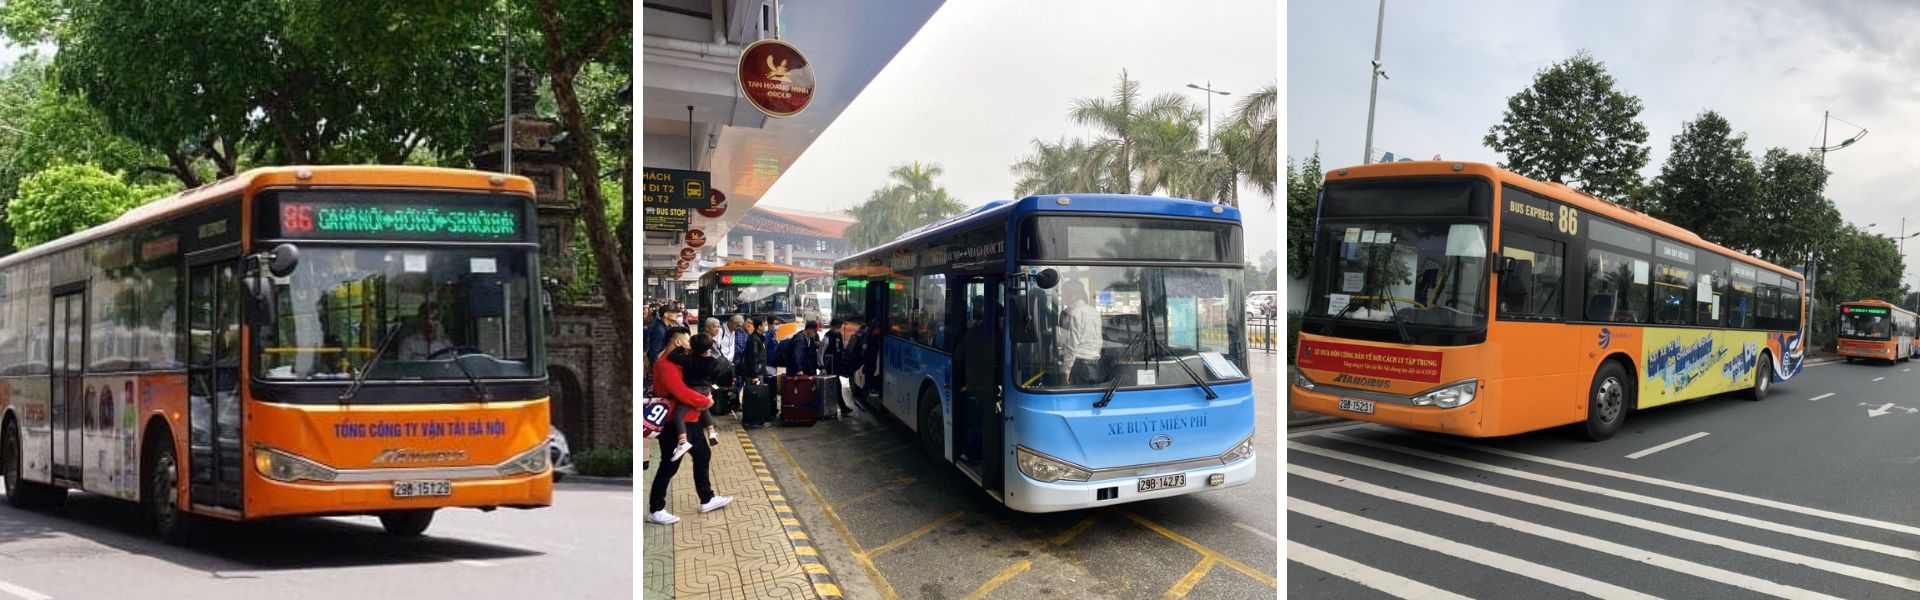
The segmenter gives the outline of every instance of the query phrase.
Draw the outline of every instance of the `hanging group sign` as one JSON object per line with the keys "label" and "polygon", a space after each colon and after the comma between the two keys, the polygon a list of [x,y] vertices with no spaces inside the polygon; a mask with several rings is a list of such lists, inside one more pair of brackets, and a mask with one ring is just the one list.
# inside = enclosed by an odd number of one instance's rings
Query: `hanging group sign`
{"label": "hanging group sign", "polygon": [[792,45],[778,39],[768,39],[755,42],[742,51],[736,72],[736,76],[743,94],[758,110],[772,117],[788,117],[799,113],[809,104],[815,85],[814,75],[806,60]]}

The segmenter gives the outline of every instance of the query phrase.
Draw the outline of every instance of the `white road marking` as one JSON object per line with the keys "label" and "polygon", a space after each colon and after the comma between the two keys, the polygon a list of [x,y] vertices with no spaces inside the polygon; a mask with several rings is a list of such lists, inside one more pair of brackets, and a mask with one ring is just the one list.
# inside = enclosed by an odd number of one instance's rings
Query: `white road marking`
{"label": "white road marking", "polygon": [[418,553],[419,556],[476,567],[492,567],[497,565],[491,562],[469,559],[463,559],[444,555],[436,554]]}
{"label": "white road marking", "polygon": [[1816,401],[1835,396],[1835,393],[1828,393],[1810,398],[1811,401]]}
{"label": "white road marking", "polygon": [[1467,597],[1400,576],[1304,545],[1289,541],[1287,559],[1399,598],[1447,600],[1472,600]]}
{"label": "white road marking", "polygon": [[24,600],[51,600],[52,597],[27,588],[0,580],[0,592]]}
{"label": "white road marking", "polygon": [[1880,416],[1888,413],[1894,407],[1894,403],[1890,402],[1884,405],[1874,409],[1869,409],[1867,414],[1870,418]]}
{"label": "white road marking", "polygon": [[1781,562],[1800,565],[1862,580],[1913,591],[1920,591],[1920,580],[1910,578],[1751,543],[1635,517],[1600,511],[1573,503],[1424,471],[1378,460],[1323,449],[1296,442],[1288,442],[1290,449],[1309,452],[1402,475],[1486,494],[1657,533],[1680,539],[1719,547]]}
{"label": "white road marking", "polygon": [[1765,507],[1906,534],[1920,536],[1920,527],[1891,522],[1796,505],[1758,497],[1650,477],[1609,469],[1462,442],[1423,434],[1418,437],[1437,443],[1569,469],[1602,475],[1724,499],[1742,502]]}
{"label": "white road marking", "polygon": [[1877,382],[1881,381],[1885,379],[1885,377],[1877,377],[1871,380],[1873,382]]}
{"label": "white road marking", "polygon": [[1782,598],[1804,598],[1839,599],[1831,596],[1646,550],[1518,519],[1467,506],[1360,481],[1294,464],[1288,464],[1288,473],[1370,495],[1411,505],[1443,514],[1484,522],[1515,531],[1581,547],[1712,581]]}
{"label": "white road marking", "polygon": [[1278,541],[1276,536],[1247,524],[1239,522],[1234,522],[1233,525],[1244,530],[1251,532],[1257,535],[1274,542]]}
{"label": "white road marking", "polygon": [[1626,458],[1631,459],[1638,459],[1709,435],[1709,432],[1700,432],[1627,455]]}
{"label": "white road marking", "polygon": [[1507,555],[1456,542],[1411,529],[1371,519],[1290,497],[1288,507],[1290,511],[1451,557],[1469,561],[1603,599],[1652,599],[1656,597]]}
{"label": "white road marking", "polygon": [[1797,527],[1668,500],[1516,469],[1498,466],[1412,448],[1342,435],[1331,435],[1327,438],[1481,470],[1516,478],[1569,488],[1608,497],[1630,501],[1770,531],[1874,552],[1906,559],[1920,561],[1920,550],[1914,550]]}
{"label": "white road marking", "polygon": [[1904,368],[1903,367],[1902,372],[1908,372],[1912,370],[1911,368]]}

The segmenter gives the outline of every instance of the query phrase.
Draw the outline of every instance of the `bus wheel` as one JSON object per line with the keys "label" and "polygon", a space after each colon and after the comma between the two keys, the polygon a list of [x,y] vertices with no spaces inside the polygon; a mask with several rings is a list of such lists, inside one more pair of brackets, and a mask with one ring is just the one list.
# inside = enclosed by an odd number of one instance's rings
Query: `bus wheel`
{"label": "bus wheel", "polygon": [[1853,364],[1855,361],[1854,357],[1848,356],[1849,357],[1844,357],[1847,364]]}
{"label": "bus wheel", "polygon": [[1745,395],[1748,399],[1755,401],[1764,400],[1770,391],[1772,380],[1772,372],[1770,354],[1763,352],[1760,356],[1756,368],[1755,381],[1754,386],[1747,391]]}
{"label": "bus wheel", "polygon": [[940,416],[937,394],[930,388],[922,388],[919,401],[919,427],[924,450],[928,456],[940,462],[944,462],[945,441],[944,436],[944,425]]}
{"label": "bus wheel", "polygon": [[143,500],[147,520],[150,527],[164,542],[172,544],[183,544],[191,539],[193,516],[182,511],[178,501],[179,497],[180,468],[171,439],[161,436],[149,442],[148,458],[146,462]]}
{"label": "bus wheel", "polygon": [[1603,441],[1614,436],[1620,428],[1632,396],[1625,370],[1616,361],[1606,361],[1598,371],[1590,387],[1588,415],[1582,433],[1588,440]]}
{"label": "bus wheel", "polygon": [[434,514],[434,510],[430,509],[412,510],[386,512],[378,515],[381,524],[389,534],[404,537],[412,537],[421,535],[431,524]]}

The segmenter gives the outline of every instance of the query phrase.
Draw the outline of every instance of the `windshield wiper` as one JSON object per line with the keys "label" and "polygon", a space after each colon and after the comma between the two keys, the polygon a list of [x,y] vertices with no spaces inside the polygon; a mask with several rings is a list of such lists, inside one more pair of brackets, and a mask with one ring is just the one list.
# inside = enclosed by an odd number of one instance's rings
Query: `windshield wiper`
{"label": "windshield wiper", "polygon": [[479,395],[482,402],[490,402],[491,398],[485,387],[481,385],[478,378],[466,367],[461,359],[465,356],[474,355],[486,355],[486,352],[463,353],[461,347],[453,347],[452,351],[454,355],[452,361],[465,375],[470,385]]}
{"label": "windshield wiper", "polygon": [[[1093,405],[1094,409],[1104,408],[1108,405],[1115,394],[1120,384],[1120,378],[1118,373],[1112,373],[1110,377],[1109,385],[1102,398]],[[1147,339],[1150,325],[1143,325],[1141,332],[1128,344],[1120,355],[1124,357],[1133,355],[1133,350]],[[1070,370],[1069,366],[1069,377],[1071,377]],[[1146,320],[1143,313],[1143,320]]]}
{"label": "windshield wiper", "polygon": [[355,396],[367,377],[382,357],[401,329],[400,324],[401,318],[395,318],[391,321],[393,325],[388,334],[377,349],[374,355],[357,375],[349,388],[337,399],[343,403],[349,401]]}

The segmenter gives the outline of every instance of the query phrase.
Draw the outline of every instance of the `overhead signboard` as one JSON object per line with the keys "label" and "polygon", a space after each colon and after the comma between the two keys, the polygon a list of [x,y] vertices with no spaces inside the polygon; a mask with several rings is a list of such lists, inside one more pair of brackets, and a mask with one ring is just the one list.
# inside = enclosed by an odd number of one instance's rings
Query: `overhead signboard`
{"label": "overhead signboard", "polygon": [[815,83],[813,73],[804,57],[791,45],[778,39],[767,39],[755,42],[742,50],[736,72],[736,77],[743,94],[758,110],[772,117],[788,117],[800,113],[810,102]]}
{"label": "overhead signboard", "polygon": [[686,208],[644,206],[643,211],[643,220],[642,227],[643,231],[649,231],[679,233],[686,231],[690,223],[691,210]]}
{"label": "overhead signboard", "polygon": [[710,204],[711,177],[710,172],[647,167],[643,171],[643,206],[650,208],[657,207],[666,207],[691,210],[709,208]]}

